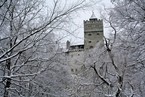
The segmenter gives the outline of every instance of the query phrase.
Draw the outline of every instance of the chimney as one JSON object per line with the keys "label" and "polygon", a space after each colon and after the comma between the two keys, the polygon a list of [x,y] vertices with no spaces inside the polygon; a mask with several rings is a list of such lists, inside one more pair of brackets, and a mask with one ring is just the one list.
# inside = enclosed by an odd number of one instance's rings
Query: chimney
{"label": "chimney", "polygon": [[66,49],[69,49],[70,47],[70,41],[67,40],[66,45]]}

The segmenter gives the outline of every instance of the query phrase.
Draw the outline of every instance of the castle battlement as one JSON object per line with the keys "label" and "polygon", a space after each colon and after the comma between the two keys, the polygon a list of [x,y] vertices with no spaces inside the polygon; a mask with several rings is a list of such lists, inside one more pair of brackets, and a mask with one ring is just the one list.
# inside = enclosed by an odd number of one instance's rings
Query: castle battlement
{"label": "castle battlement", "polygon": [[93,18],[95,19],[84,20],[84,24],[89,24],[96,23],[104,25],[102,24],[103,20],[101,19]]}
{"label": "castle battlement", "polygon": [[102,33],[103,29],[103,20],[95,18],[91,19],[91,18],[88,20],[84,21],[84,31],[85,33],[88,32],[92,31],[99,32],[101,31]]}

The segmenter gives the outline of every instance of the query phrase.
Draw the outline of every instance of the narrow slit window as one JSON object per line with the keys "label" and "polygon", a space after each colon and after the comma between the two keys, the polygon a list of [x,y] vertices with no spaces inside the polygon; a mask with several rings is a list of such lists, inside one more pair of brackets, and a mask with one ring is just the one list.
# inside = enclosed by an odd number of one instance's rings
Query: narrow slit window
{"label": "narrow slit window", "polygon": [[93,48],[93,46],[90,46],[90,48]]}
{"label": "narrow slit window", "polygon": [[90,44],[92,41],[89,41]]}
{"label": "narrow slit window", "polygon": [[91,36],[93,34],[89,33],[88,36]]}
{"label": "narrow slit window", "polygon": [[75,70],[71,69],[72,72]]}

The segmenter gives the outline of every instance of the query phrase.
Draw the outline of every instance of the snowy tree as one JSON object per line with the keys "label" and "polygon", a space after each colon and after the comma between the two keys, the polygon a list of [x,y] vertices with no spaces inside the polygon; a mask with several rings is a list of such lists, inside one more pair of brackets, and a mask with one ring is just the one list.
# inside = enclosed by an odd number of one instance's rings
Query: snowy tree
{"label": "snowy tree", "polygon": [[144,50],[145,47],[144,42],[144,30],[145,12],[144,8],[145,2],[142,0],[122,0],[118,1],[112,1],[114,5],[114,8],[110,10],[109,16],[106,20],[109,24],[112,29],[113,36],[110,37],[110,39],[104,38],[104,46],[97,44],[96,48],[88,53],[88,55],[86,59],[86,66],[91,67],[92,72],[96,73],[96,76],[94,80],[94,85],[96,85],[96,91],[98,95],[99,96],[104,97],[143,97],[145,92],[144,93],[145,87],[145,78],[144,73],[145,69],[144,66],[145,62],[143,56],[145,55]]}
{"label": "snowy tree", "polygon": [[63,57],[60,50],[60,47],[58,46],[59,40],[55,38],[56,33],[62,31],[67,31],[65,28],[69,21],[72,19],[71,14],[82,8],[86,6],[85,0],[79,0],[70,4],[66,0],[65,2],[58,0],[51,0],[48,6],[44,0],[1,0],[0,3],[0,86],[1,96],[6,97],[25,97],[23,96],[29,97],[36,96],[40,97],[40,95],[38,94],[45,95],[49,97],[55,95],[60,96],[60,91],[62,97],[65,97],[66,94],[64,92],[65,87],[61,86],[67,84],[68,77],[65,77],[67,74],[66,70],[59,64],[63,64]]}
{"label": "snowy tree", "polygon": [[[145,84],[142,84],[145,82],[144,77],[144,72],[145,68],[144,67],[145,62],[143,56],[145,55],[144,50],[144,26],[145,18],[144,20],[145,14],[145,5],[144,7],[145,1],[139,0],[131,0],[127,1],[123,0],[114,4],[116,5],[115,7],[111,12],[110,20],[111,20],[113,25],[117,30],[118,33],[117,36],[116,42],[118,46],[117,47],[118,51],[120,51],[120,55],[125,59],[121,61],[125,64],[124,75],[125,74],[124,76],[129,76],[123,79],[125,79],[123,87],[131,90],[132,90],[132,94],[135,97],[142,97],[144,94],[144,88]],[[132,96],[129,93],[124,91],[126,94]],[[125,73],[127,73],[127,75],[126,75]],[[128,85],[126,84],[127,82],[128,84]]]}

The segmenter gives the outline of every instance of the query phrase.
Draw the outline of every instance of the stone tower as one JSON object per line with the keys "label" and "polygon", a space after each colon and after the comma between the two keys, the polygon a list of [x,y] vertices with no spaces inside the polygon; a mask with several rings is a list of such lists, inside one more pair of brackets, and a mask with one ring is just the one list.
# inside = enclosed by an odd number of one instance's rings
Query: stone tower
{"label": "stone tower", "polygon": [[66,43],[66,49],[65,53],[67,57],[67,60],[69,67],[68,71],[73,75],[74,74],[76,75],[80,73],[84,70],[85,66],[84,68],[84,61],[87,53],[87,49],[88,50],[92,48],[94,48],[97,43],[97,42],[102,41],[103,41],[103,21],[99,19],[96,18],[93,12],[92,15],[90,19],[85,21],[84,22],[84,44],[72,45],[71,44],[68,40]]}
{"label": "stone tower", "polygon": [[104,37],[103,32],[103,20],[97,19],[94,14],[94,12],[92,12],[92,15],[90,19],[85,21],[84,22],[84,49],[86,50],[92,48],[94,48],[97,42],[104,40],[103,39],[103,35]]}

